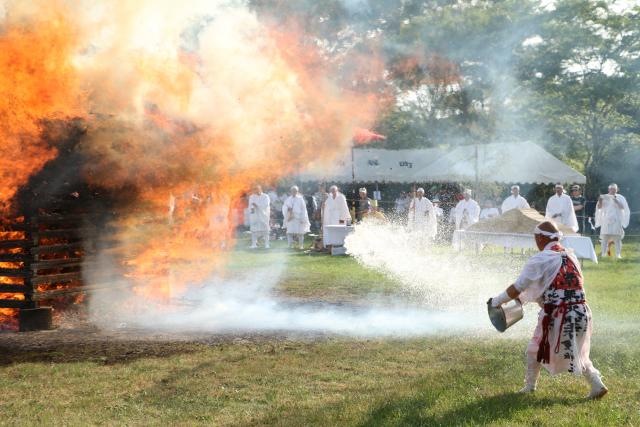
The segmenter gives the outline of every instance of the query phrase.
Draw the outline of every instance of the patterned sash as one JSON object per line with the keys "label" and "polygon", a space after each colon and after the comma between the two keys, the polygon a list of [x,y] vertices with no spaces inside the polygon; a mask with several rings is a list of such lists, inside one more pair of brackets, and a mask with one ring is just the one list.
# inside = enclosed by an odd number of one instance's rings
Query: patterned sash
{"label": "patterned sash", "polygon": [[[559,304],[547,303],[544,304],[544,316],[542,322],[542,330],[543,334],[540,341],[537,356],[537,361],[545,363],[550,363],[550,354],[549,331],[552,317],[560,318],[560,324],[558,338],[554,349],[554,353],[558,353],[560,349],[560,342],[567,312],[569,306],[585,304],[586,300],[582,299],[577,301],[569,301],[563,300]],[[558,243],[549,249],[558,252],[562,252],[562,263],[559,271],[550,286],[551,289],[560,290],[582,290],[583,280],[581,273],[577,268],[574,263],[567,255],[564,248]]]}

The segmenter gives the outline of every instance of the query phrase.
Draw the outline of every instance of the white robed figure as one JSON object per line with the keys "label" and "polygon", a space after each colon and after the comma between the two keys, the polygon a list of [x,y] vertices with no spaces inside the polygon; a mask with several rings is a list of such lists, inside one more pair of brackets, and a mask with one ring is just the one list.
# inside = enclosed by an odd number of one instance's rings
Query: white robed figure
{"label": "white robed figure", "polygon": [[514,209],[529,209],[530,206],[526,199],[520,195],[520,187],[517,185],[513,185],[511,188],[511,196],[507,197],[503,202],[501,206],[502,215],[503,214],[508,211]]}
{"label": "white robed figure", "polygon": [[261,238],[264,240],[265,248],[269,248],[270,216],[270,196],[263,192],[260,185],[255,185],[254,192],[249,198],[249,202],[248,202],[250,214],[249,213],[251,237],[251,244],[250,248],[254,249],[257,248],[258,239]]}
{"label": "white robed figure", "polygon": [[424,196],[424,189],[420,188],[416,192],[416,197],[412,199],[409,206],[408,219],[409,228],[417,232],[425,234],[429,239],[435,238],[437,231],[437,224],[436,211],[434,206],[430,200]]}
{"label": "white robed figure", "polygon": [[324,203],[322,212],[323,220],[323,226],[346,224],[351,221],[351,215],[344,195],[338,191],[338,189],[335,185],[330,187],[329,194]]}
{"label": "white robed figure", "polygon": [[310,231],[310,224],[305,202],[297,186],[292,186],[290,190],[290,195],[285,201],[282,208],[283,218],[283,228],[286,228],[288,243],[289,248],[294,246],[294,238],[297,238],[299,248],[304,249],[304,235]]}
{"label": "white robed figure", "polygon": [[629,226],[630,216],[630,210],[625,197],[617,193],[618,189],[617,184],[613,183],[608,186],[608,194],[600,196],[597,205],[595,220],[595,226],[600,228],[601,248],[601,257],[606,255],[609,242],[614,242],[616,257],[621,259],[622,240],[625,234],[624,229]]}
{"label": "white robed figure", "polygon": [[588,398],[599,398],[605,395],[608,391],[601,379],[600,373],[594,366],[590,358],[590,341],[592,333],[592,314],[586,300],[583,277],[579,262],[572,250],[564,248],[559,242],[562,234],[553,222],[545,221],[534,228],[535,241],[540,252],[529,259],[514,284],[497,296],[489,300],[492,306],[497,307],[517,297],[522,303],[535,302],[541,306],[537,325],[532,338],[527,348],[527,369],[525,375],[525,386],[519,392],[535,392],[542,365],[553,375],[565,372],[584,376],[592,387]]}
{"label": "white robed figure", "polygon": [[555,194],[548,199],[545,212],[545,218],[567,226],[575,232],[578,232],[579,227],[573,206],[573,203],[571,199],[568,195],[564,194],[564,190],[562,184],[556,184],[555,189]]}
{"label": "white robed figure", "polygon": [[456,230],[465,229],[479,221],[480,207],[478,203],[471,198],[471,189],[465,189],[463,193],[464,198],[458,202],[454,210],[454,215]]}

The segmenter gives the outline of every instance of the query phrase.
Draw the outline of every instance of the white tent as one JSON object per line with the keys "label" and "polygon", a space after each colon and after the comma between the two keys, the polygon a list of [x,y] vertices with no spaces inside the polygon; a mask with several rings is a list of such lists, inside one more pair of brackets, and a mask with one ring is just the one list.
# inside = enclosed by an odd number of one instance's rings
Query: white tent
{"label": "white tent", "polygon": [[353,163],[352,161],[351,152],[341,156],[329,165],[314,163],[310,165],[301,173],[296,178],[302,182],[311,181],[320,181],[341,183],[350,182],[354,179],[358,182],[399,182],[404,183],[425,181],[425,172],[428,171],[428,166],[445,153],[441,150],[434,147],[427,149],[396,150],[376,149],[353,149]]}
{"label": "white tent", "polygon": [[322,181],[334,183],[361,182],[394,182],[399,183],[476,181],[485,182],[518,183],[586,183],[585,176],[576,171],[534,143],[494,143],[492,144],[459,146],[446,151],[436,148],[404,150],[366,149],[359,148],[353,150],[353,159],[350,151],[337,158],[331,165],[321,164],[312,164],[304,171],[296,176],[299,182]]}
{"label": "white tent", "polygon": [[469,145],[456,147],[429,167],[425,181],[432,182],[444,181],[449,182],[453,181],[515,183],[572,183],[585,184],[586,177],[555,157],[538,145],[530,142],[523,143],[496,143],[481,145]]}
{"label": "white tent", "polygon": [[355,175],[357,182],[397,182],[402,183],[421,182],[425,181],[425,174],[429,169],[430,165],[444,154],[442,150],[435,148],[427,149],[394,150],[376,149],[358,149],[354,150]]}

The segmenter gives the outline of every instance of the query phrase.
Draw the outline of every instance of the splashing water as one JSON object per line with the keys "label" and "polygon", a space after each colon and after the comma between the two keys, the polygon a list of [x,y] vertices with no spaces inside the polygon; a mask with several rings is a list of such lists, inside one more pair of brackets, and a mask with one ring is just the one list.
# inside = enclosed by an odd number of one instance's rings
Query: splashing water
{"label": "splashing water", "polygon": [[[524,262],[522,257],[504,254],[500,255],[467,251],[457,252],[449,246],[434,245],[418,233],[409,231],[403,226],[396,223],[382,223],[374,221],[366,221],[356,227],[355,233],[348,236],[345,242],[348,254],[353,255],[361,265],[377,270],[398,280],[407,292],[427,310],[431,311],[435,310],[444,312],[465,322],[463,328],[470,330],[489,327],[486,311],[486,300],[503,290],[514,281]],[[529,324],[536,316],[528,314],[529,321],[522,323]]]}

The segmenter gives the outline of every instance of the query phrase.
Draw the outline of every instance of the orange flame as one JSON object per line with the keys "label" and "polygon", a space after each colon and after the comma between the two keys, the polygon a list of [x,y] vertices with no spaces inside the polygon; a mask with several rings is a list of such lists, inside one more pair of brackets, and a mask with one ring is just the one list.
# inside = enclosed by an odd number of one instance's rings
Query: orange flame
{"label": "orange flame", "polygon": [[0,37],[0,212],[9,209],[10,200],[31,175],[56,156],[56,150],[41,139],[44,120],[63,119],[80,114],[78,80],[70,59],[74,37],[71,27],[61,14],[43,14],[39,19],[24,26],[9,24]]}
{"label": "orange flame", "polygon": [[[88,46],[83,54],[74,51],[74,35],[59,14],[31,20],[29,29],[11,29],[2,36],[0,52],[7,50],[13,59],[0,62],[0,121],[17,117],[9,129],[0,130],[3,150],[0,170],[4,179],[0,202],[9,201],[19,186],[56,154],[40,137],[43,120],[76,116],[87,102],[87,129],[79,148],[88,160],[83,171],[88,183],[123,194],[117,238],[121,243],[120,255],[140,295],[166,300],[193,283],[200,283],[214,273],[222,274],[228,248],[233,247],[234,213],[241,197],[253,182],[270,184],[312,162],[329,161],[350,145],[355,126],[369,126],[373,120],[381,93],[377,83],[384,68],[376,56],[356,55],[353,67],[347,67],[348,55],[333,64],[299,31],[281,32],[267,26],[246,8],[226,8],[200,30],[197,46],[183,48],[183,24],[191,19],[181,6],[142,0],[135,3],[117,0],[104,2],[101,17],[76,21],[96,23],[81,30]],[[88,99],[79,99],[78,86],[90,88]],[[8,97],[19,105],[18,113],[13,113]],[[192,7],[210,8],[203,2]]]}

